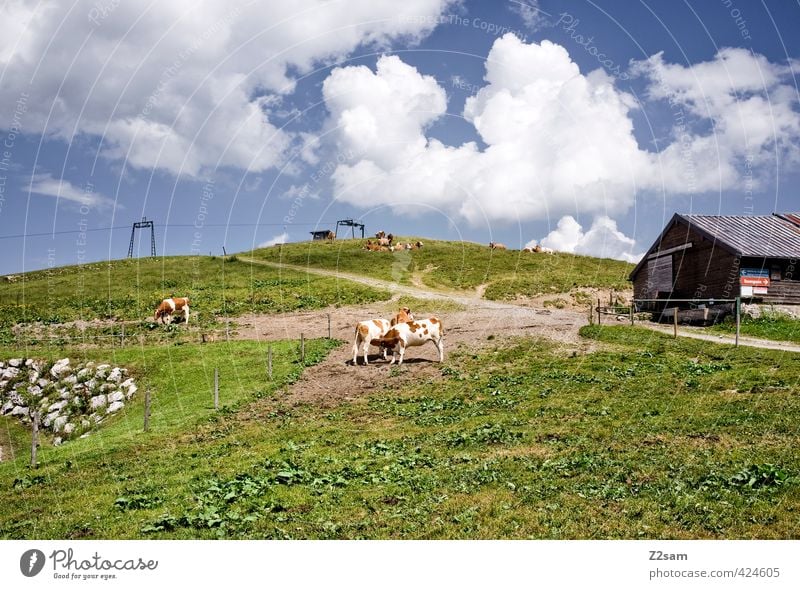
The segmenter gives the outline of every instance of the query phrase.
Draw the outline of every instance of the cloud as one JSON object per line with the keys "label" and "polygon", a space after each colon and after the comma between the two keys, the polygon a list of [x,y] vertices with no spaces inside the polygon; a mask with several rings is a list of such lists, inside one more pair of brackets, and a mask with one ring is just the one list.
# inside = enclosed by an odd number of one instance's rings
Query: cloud
{"label": "cloud", "polygon": [[584,77],[563,47],[550,42],[526,44],[510,33],[495,41],[486,61],[486,85],[466,101],[463,117],[472,124],[487,147],[480,149],[474,141],[454,148],[426,136],[426,129],[446,112],[446,93],[434,80],[394,57],[381,57],[374,73],[364,66],[335,69],[324,83],[324,95],[339,147],[351,149],[360,160],[337,168],[334,177],[338,199],[357,205],[383,203],[404,210],[420,203],[454,212],[475,224],[488,220],[540,219],[580,208],[591,213],[624,211],[634,200],[637,173],[649,165],[649,155],[637,146],[629,113],[637,105],[631,96],[615,89],[612,80],[598,70]]}
{"label": "cloud", "polygon": [[288,242],[289,236],[287,232],[284,232],[264,242],[258,244],[257,248],[264,248],[273,246],[279,244],[283,244]]}
{"label": "cloud", "polygon": [[[564,216],[559,221],[556,228],[541,240],[541,245],[557,251],[588,255],[601,258],[611,258],[636,263],[641,259],[642,253],[634,253],[635,240],[626,236],[618,230],[616,222],[607,216],[598,216],[593,222],[589,230],[584,233],[583,228],[572,216]],[[535,246],[535,241],[526,245],[530,247]]]}
{"label": "cloud", "polygon": [[386,47],[399,38],[412,44],[432,31],[438,15],[454,0],[408,0],[399,5],[390,0],[321,2],[314,0],[260,3],[249,0],[198,4],[189,0],[173,0],[162,5],[86,0],[34,3],[11,0],[0,7],[0,103],[14,105],[22,91],[38,99],[29,101],[23,122],[24,133],[41,133],[70,142],[78,133],[103,137],[102,152],[108,158],[125,159],[133,167],[162,169],[174,174],[201,175],[216,164],[257,172],[282,164],[291,150],[304,148],[304,138],[277,127],[271,120],[272,111],[283,111],[281,98],[293,92],[297,78],[319,66],[341,60],[359,46]]}
{"label": "cloud", "polygon": [[[374,72],[363,65],[335,69],[324,83],[324,98],[330,114],[329,126],[339,149],[352,150],[353,160],[337,167],[333,175],[336,199],[358,206],[388,205],[402,214],[420,213],[434,207],[474,223],[558,218],[575,212],[593,217],[612,216],[628,211],[639,194],[668,196],[701,192],[754,189],[759,169],[767,174],[777,157],[795,159],[800,141],[800,116],[797,111],[797,95],[787,82],[790,70],[744,50],[723,50],[711,61],[688,66],[665,64],[661,54],[633,65],[633,73],[647,80],[650,101],[670,100],[672,105],[685,105],[660,153],[641,148],[635,136],[632,113],[641,107],[633,96],[615,87],[615,81],[600,68],[583,75],[563,46],[548,41],[526,44],[511,33],[495,41],[485,62],[485,85],[467,99],[462,114],[480,136],[484,146],[471,142],[451,147],[428,135],[428,129],[446,114],[446,91],[433,79],[396,57],[381,57]],[[692,131],[697,128],[712,128],[706,133]]]}
{"label": "cloud", "polygon": [[[756,188],[759,178],[742,177],[751,175],[753,168],[775,166],[776,157],[785,162],[800,163],[800,115],[797,111],[798,97],[790,66],[769,62],[766,57],[741,48],[722,48],[712,60],[687,66],[665,63],[662,52],[632,65],[631,72],[646,79],[648,96],[651,101],[668,101],[675,123],[669,145],[658,154],[660,178],[666,191],[690,193],[741,188],[744,180],[751,183],[750,190]],[[712,128],[704,133],[693,130],[703,123]]]}
{"label": "cloud", "polygon": [[78,188],[66,180],[53,178],[50,174],[39,174],[34,176],[30,189],[31,193],[45,196],[49,196],[68,201],[92,208],[100,209],[123,208],[120,204],[115,204],[114,200],[94,191],[93,187],[89,185],[84,189]]}

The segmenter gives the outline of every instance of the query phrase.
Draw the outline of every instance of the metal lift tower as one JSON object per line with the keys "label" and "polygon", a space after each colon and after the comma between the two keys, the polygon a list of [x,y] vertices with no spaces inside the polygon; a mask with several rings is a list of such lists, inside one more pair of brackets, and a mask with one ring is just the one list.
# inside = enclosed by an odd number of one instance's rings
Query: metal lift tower
{"label": "metal lift tower", "polygon": [[338,239],[338,230],[340,226],[348,227],[348,226],[352,228],[352,237],[355,238],[355,229],[360,227],[362,240],[364,236],[365,225],[361,223],[356,222],[352,219],[346,219],[344,220],[338,220],[336,224],[336,230],[335,235]]}
{"label": "metal lift tower", "polygon": [[128,253],[128,258],[132,258],[134,249],[134,241],[136,229],[144,229],[148,227],[151,229],[151,256],[156,258],[156,250],[154,228],[154,222],[143,217],[141,221],[133,223],[131,236]]}

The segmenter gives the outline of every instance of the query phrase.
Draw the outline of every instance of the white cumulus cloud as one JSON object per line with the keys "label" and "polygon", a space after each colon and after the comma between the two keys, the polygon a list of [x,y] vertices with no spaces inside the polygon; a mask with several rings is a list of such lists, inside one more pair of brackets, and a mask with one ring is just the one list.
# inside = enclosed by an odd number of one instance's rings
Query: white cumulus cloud
{"label": "white cumulus cloud", "polygon": [[[324,98],[330,114],[329,124],[339,148],[355,153],[354,160],[339,166],[333,175],[336,198],[358,206],[390,205],[396,212],[421,212],[434,207],[476,223],[556,218],[575,212],[597,218],[627,212],[640,192],[664,196],[742,188],[747,169],[767,169],[776,156],[795,158],[800,140],[800,120],[797,110],[797,94],[789,85],[789,69],[742,50],[723,50],[711,61],[688,66],[666,64],[660,54],[633,65],[633,73],[646,79],[651,103],[666,99],[685,108],[659,153],[640,146],[635,136],[632,114],[640,106],[633,96],[615,87],[615,81],[600,69],[583,74],[563,46],[551,42],[525,43],[510,33],[495,41],[486,60],[485,85],[466,101],[462,117],[474,126],[484,145],[471,142],[451,147],[430,136],[428,128],[446,115],[446,91],[432,78],[396,57],[381,57],[374,71],[364,66],[337,68],[324,83]],[[712,129],[706,133],[692,131],[704,127]]]}
{"label": "white cumulus cloud", "polygon": [[270,120],[271,110],[279,108],[281,97],[293,91],[297,77],[342,58],[364,43],[381,48],[400,38],[411,43],[432,31],[437,17],[453,0],[405,0],[401,5],[389,0],[294,0],[290,2],[254,2],[247,0],[200,2],[180,0],[158,3],[77,1],[72,2],[8,0],[0,8],[0,104],[13,105],[23,92],[28,95],[28,111],[24,115],[23,132],[44,134],[70,142],[77,134],[103,136],[103,154],[110,158],[127,160],[133,167],[162,169],[174,174],[202,175],[203,171],[218,164],[257,172],[280,164],[290,149],[303,149],[305,139],[282,130]]}
{"label": "white cumulus cloud", "polygon": [[[618,230],[616,222],[612,219],[602,215],[595,218],[589,230],[584,232],[583,227],[571,216],[567,215],[560,219],[556,228],[541,240],[541,245],[557,251],[588,255],[603,258],[612,258],[634,263],[640,260],[643,253],[634,253],[635,241]],[[530,247],[535,246],[535,241],[526,245]]]}

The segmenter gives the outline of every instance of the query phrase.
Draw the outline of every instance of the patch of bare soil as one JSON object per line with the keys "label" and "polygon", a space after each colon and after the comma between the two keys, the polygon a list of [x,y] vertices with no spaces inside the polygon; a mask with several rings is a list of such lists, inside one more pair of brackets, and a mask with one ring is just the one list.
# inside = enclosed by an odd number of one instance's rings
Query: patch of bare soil
{"label": "patch of bare soil", "polygon": [[330,406],[364,397],[374,392],[407,385],[409,377],[418,382],[442,377],[441,368],[447,365],[448,354],[455,350],[476,350],[497,345],[501,340],[522,336],[542,337],[553,341],[553,345],[577,353],[587,353],[594,348],[592,343],[580,339],[578,329],[588,321],[582,314],[566,310],[548,310],[497,304],[488,305],[477,300],[473,307],[465,311],[436,313],[436,301],[430,301],[430,308],[411,310],[418,319],[436,314],[444,324],[445,363],[439,364],[435,346],[431,343],[407,350],[403,366],[393,370],[388,361],[379,356],[377,348],[371,348],[367,365],[363,365],[363,358],[359,353],[357,365],[353,365],[354,326],[358,321],[379,317],[388,318],[391,314],[383,303],[354,308],[350,307],[313,312],[285,314],[277,317],[253,315],[241,317],[232,337],[247,339],[299,339],[301,332],[306,337],[327,336],[328,315],[330,315],[332,337],[346,341],[321,363],[306,370],[300,380],[278,396],[279,403],[291,406],[302,404]]}

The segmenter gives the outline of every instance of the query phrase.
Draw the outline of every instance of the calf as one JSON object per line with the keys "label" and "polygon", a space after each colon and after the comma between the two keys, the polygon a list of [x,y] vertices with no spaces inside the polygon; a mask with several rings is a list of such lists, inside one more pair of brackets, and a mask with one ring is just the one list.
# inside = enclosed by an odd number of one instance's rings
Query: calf
{"label": "calf", "polygon": [[501,243],[491,242],[490,241],[489,246],[492,249],[505,250],[508,248],[503,244]]}
{"label": "calf", "polygon": [[380,347],[384,350],[389,349],[394,353],[390,365],[394,363],[399,357],[399,365],[402,365],[405,351],[408,346],[421,346],[430,340],[434,343],[439,353],[439,361],[443,362],[444,357],[443,340],[444,331],[441,321],[434,316],[428,319],[397,324],[386,332],[383,337],[374,339],[371,343]]}
{"label": "calf", "polygon": [[404,323],[415,320],[411,310],[407,307],[402,307],[399,311],[390,321],[390,325],[394,326],[399,323]]}
{"label": "calf", "polygon": [[[384,319],[374,319],[360,322],[355,326],[355,340],[353,346],[353,365],[357,364],[358,347],[363,344],[363,352],[364,364],[368,366],[368,350],[372,341],[383,336],[390,328],[390,322]],[[388,357],[385,349],[382,350],[384,358]]]}
{"label": "calf", "polygon": [[184,320],[188,325],[189,315],[189,304],[190,302],[188,297],[170,297],[162,301],[157,308],[155,312],[154,319],[157,323],[161,319],[162,324],[166,323],[166,319],[169,318],[169,322],[172,323],[172,318],[175,313],[183,314]]}

